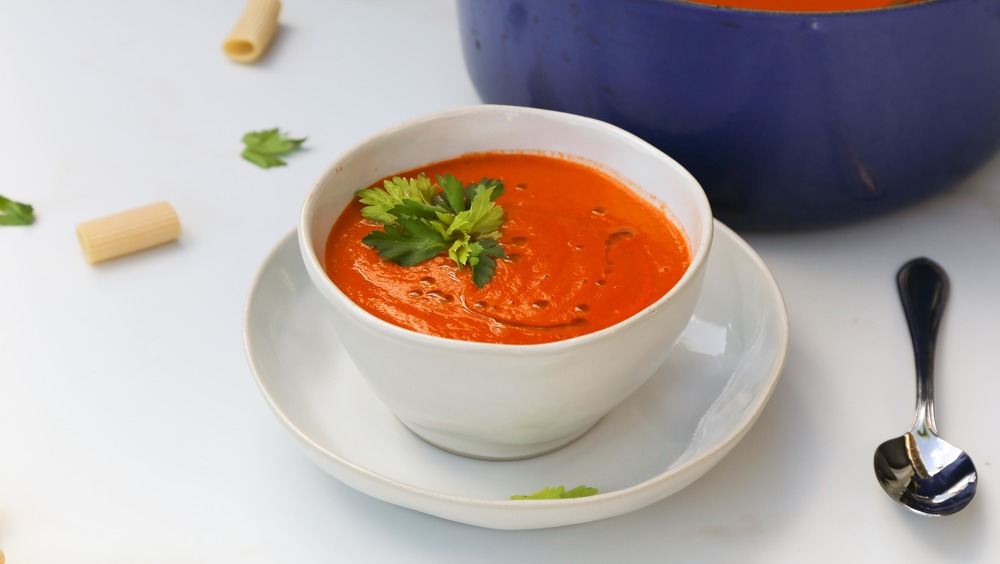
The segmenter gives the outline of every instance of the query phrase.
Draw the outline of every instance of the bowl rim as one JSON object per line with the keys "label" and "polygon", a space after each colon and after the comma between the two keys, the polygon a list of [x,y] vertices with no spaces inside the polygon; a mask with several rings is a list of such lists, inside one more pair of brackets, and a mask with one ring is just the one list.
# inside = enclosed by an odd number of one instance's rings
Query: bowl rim
{"label": "bowl rim", "polygon": [[[697,179],[673,158],[638,136],[607,122],[567,112],[527,107],[492,104],[477,104],[446,109],[418,116],[373,133],[344,150],[325,167],[311,187],[301,208],[297,232],[301,254],[313,282],[337,309],[374,331],[392,338],[408,341],[416,345],[429,345],[448,350],[464,352],[515,352],[519,354],[538,355],[583,347],[644,320],[688,287],[705,269],[711,249],[714,232],[714,219],[709,199]],[[691,261],[683,275],[672,288],[653,302],[634,314],[608,327],[585,334],[550,342],[526,344],[515,344],[460,340],[422,333],[390,323],[366,311],[347,296],[328,276],[312,243],[308,228],[317,193],[337,172],[342,163],[365,150],[372,144],[385,137],[435,121],[481,115],[512,114],[538,117],[596,128],[663,161],[687,181],[685,190],[690,192],[702,220],[699,234],[699,246],[690,247],[691,238],[682,225],[678,225],[688,239]],[[605,172],[618,172],[609,166]],[[524,152],[533,150],[525,147]]]}

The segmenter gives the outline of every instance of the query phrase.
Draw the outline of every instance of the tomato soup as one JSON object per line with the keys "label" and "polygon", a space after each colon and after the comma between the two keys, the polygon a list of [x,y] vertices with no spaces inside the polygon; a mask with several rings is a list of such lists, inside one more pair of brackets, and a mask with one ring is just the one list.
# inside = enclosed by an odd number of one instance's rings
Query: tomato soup
{"label": "tomato soup", "polygon": [[468,267],[460,269],[445,255],[408,267],[380,259],[376,251],[362,243],[362,238],[381,225],[363,218],[357,198],[345,209],[331,231],[325,251],[325,268],[332,281],[356,304],[385,321],[423,333],[460,340],[513,344],[533,344],[560,340],[600,330],[628,318],[658,300],[678,282],[691,262],[691,251],[683,232],[657,207],[608,174],[578,162],[539,154],[513,153],[475,153],[392,176],[415,177],[422,172],[432,179],[449,173],[465,183],[493,177],[504,182],[505,191],[496,200],[506,214],[500,241],[508,258],[498,259],[493,279],[479,289],[472,281]]}
{"label": "tomato soup", "polygon": [[717,6],[752,10],[798,12],[830,12],[875,9],[921,2],[928,0],[686,0],[692,2]]}

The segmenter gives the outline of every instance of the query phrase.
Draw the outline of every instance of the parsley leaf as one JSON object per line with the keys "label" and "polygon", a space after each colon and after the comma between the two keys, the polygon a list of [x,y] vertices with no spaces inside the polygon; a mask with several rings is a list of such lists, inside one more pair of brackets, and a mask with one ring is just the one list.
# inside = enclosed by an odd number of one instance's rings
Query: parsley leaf
{"label": "parsley leaf", "polygon": [[384,181],[382,189],[375,187],[360,191],[357,194],[361,203],[367,206],[362,209],[362,215],[368,219],[384,224],[392,224],[397,217],[390,212],[394,208],[405,205],[406,200],[414,203],[430,205],[438,189],[422,174],[415,179],[406,179],[398,177]]}
{"label": "parsley leaf", "polygon": [[493,201],[503,192],[503,182],[493,179],[484,179],[466,186],[451,174],[438,177],[438,183],[432,183],[423,173],[414,178],[394,178],[384,181],[382,187],[373,187],[357,192],[358,199],[365,207],[361,209],[363,217],[384,225],[384,231],[374,230],[362,239],[365,244],[375,249],[382,258],[394,261],[404,266],[413,266],[445,251],[459,268],[470,265],[474,284],[481,288],[492,279],[496,268],[496,258],[507,258],[498,240],[501,236],[500,229],[505,219],[504,210]]}
{"label": "parsley leaf", "polygon": [[446,174],[448,175],[438,177],[438,181],[442,189],[442,194],[449,210],[455,214],[466,210],[466,196],[463,184],[454,175]]}
{"label": "parsley leaf", "polygon": [[[480,288],[486,284],[493,276],[496,268],[496,261],[491,257],[503,258],[507,258],[505,252],[497,240],[484,240],[478,243],[482,250],[470,259],[470,263],[473,269],[472,275],[474,283]],[[475,262],[471,261],[475,258]]]}
{"label": "parsley leaf", "polygon": [[495,204],[493,194],[497,187],[491,187],[483,191],[476,193],[471,202],[469,209],[456,215],[456,220],[462,219],[468,221],[471,226],[467,229],[472,233],[484,238],[495,239],[499,237],[498,231],[504,220],[504,214],[503,209]]}
{"label": "parsley leaf", "polygon": [[562,486],[554,487],[546,487],[529,495],[512,495],[509,499],[516,500],[536,500],[567,499],[592,496],[598,494],[598,489],[582,485],[568,491]]}
{"label": "parsley leaf", "polygon": [[448,248],[448,244],[438,231],[426,220],[415,218],[403,217],[398,220],[398,224],[386,225],[384,231],[374,230],[362,239],[365,244],[377,250],[380,256],[386,259],[394,261],[404,266],[412,266],[436,256]]}
{"label": "parsley leaf", "polygon": [[262,168],[269,168],[279,166],[285,166],[286,162],[279,157],[286,155],[298,149],[307,138],[295,139],[291,138],[286,134],[281,133],[277,127],[272,129],[252,132],[245,134],[242,138],[245,148],[242,153],[243,158]]}
{"label": "parsley leaf", "polygon": [[14,201],[0,195],[0,225],[31,225],[34,221],[34,217],[33,206],[27,204]]}

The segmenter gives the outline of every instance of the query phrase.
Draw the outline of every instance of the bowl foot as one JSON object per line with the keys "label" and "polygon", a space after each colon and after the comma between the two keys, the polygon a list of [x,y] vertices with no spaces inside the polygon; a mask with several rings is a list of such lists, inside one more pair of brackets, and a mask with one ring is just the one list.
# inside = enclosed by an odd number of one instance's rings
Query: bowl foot
{"label": "bowl foot", "polygon": [[400,419],[403,424],[418,437],[431,445],[453,454],[475,459],[501,461],[526,459],[550,453],[570,444],[588,432],[600,419],[585,425],[582,429],[555,439],[540,442],[524,444],[520,443],[502,443],[460,434],[437,431]]}

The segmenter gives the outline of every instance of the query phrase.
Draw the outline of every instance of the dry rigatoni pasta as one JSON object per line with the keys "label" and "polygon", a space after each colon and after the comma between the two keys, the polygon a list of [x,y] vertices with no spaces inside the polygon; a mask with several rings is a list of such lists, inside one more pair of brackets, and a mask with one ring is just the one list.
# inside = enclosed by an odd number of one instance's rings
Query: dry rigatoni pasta
{"label": "dry rigatoni pasta", "polygon": [[248,0],[241,17],[223,43],[223,50],[228,57],[236,62],[245,63],[253,62],[262,56],[269,46],[278,28],[278,17],[281,6],[279,0]]}
{"label": "dry rigatoni pasta", "polygon": [[180,236],[180,222],[174,209],[169,203],[159,202],[81,223],[75,228],[84,254],[89,262],[98,263],[175,240]]}

